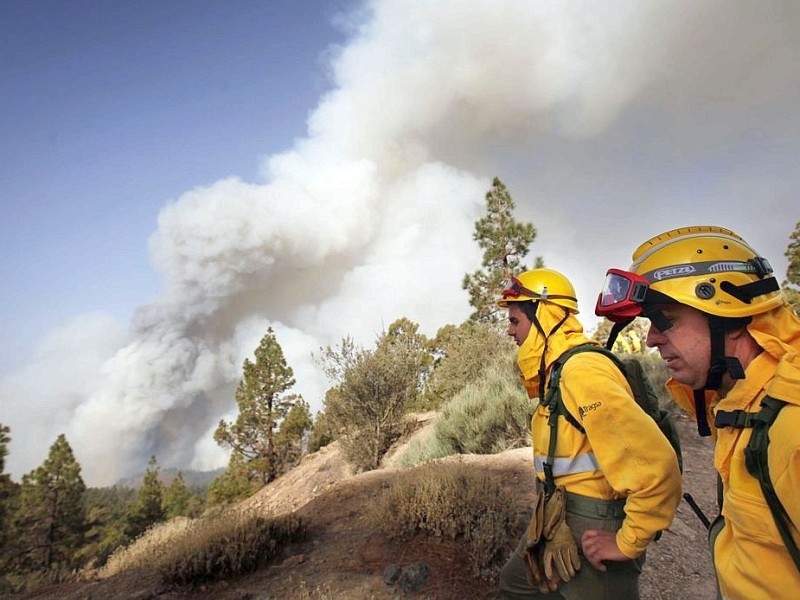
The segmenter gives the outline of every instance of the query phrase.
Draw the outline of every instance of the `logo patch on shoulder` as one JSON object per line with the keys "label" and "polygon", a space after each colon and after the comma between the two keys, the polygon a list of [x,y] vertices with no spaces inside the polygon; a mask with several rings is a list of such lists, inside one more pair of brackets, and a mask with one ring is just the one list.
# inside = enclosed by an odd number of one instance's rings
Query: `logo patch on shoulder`
{"label": "logo patch on shoulder", "polygon": [[582,406],[578,406],[580,419],[583,420],[586,414],[593,411],[598,409],[602,406],[602,402],[598,401],[584,407]]}

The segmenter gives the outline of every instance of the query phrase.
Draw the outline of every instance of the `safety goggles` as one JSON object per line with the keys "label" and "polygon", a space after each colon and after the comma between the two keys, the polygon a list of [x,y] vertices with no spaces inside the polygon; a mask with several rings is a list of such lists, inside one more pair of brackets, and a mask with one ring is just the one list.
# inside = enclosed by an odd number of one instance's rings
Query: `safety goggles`
{"label": "safety goggles", "polygon": [[643,308],[642,306],[650,284],[645,278],[638,274],[618,269],[609,269],[607,272],[604,287],[598,298],[595,311],[598,316],[605,317],[614,322],[618,322],[631,319],[642,314]]}
{"label": "safety goggles", "polygon": [[674,302],[671,298],[649,288],[650,282],[641,275],[631,272],[618,269],[608,269],[604,287],[598,298],[595,309],[595,314],[616,323],[632,321],[635,317],[642,316],[649,319],[660,331],[665,331],[672,326],[672,321],[659,309],[658,304],[665,304]]}
{"label": "safety goggles", "polygon": [[526,288],[516,277],[511,277],[507,288],[502,293],[502,299],[513,298],[517,298],[521,296],[527,296],[533,298],[539,298],[541,295]]}
{"label": "safety goggles", "polygon": [[569,300],[573,302],[577,301],[575,297],[557,294],[548,294],[547,286],[543,286],[542,293],[532,291],[526,287],[515,277],[511,277],[506,289],[502,293],[502,299],[517,298],[523,296],[537,300]]}

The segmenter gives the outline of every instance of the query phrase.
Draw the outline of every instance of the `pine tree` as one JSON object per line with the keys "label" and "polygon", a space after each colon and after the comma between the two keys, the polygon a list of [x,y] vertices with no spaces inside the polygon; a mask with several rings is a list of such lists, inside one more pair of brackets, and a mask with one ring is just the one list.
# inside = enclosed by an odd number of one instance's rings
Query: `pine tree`
{"label": "pine tree", "polygon": [[179,516],[187,515],[193,495],[186,485],[181,471],[179,471],[164,492],[162,504],[166,518],[169,519]]}
{"label": "pine tree", "polygon": [[241,456],[241,463],[252,476],[259,478],[261,486],[273,480],[282,472],[281,457],[276,441],[278,427],[293,406],[302,401],[302,397],[295,395],[284,395],[295,383],[292,370],[287,364],[282,350],[271,326],[255,351],[255,362],[245,359],[243,367],[243,377],[236,389],[235,398],[240,413],[232,424],[221,420],[214,436],[215,441],[222,446],[230,447],[234,453]]}
{"label": "pine tree", "polygon": [[82,561],[88,562],[96,568],[106,563],[109,557],[115,549],[124,544],[126,539],[123,531],[124,521],[118,518],[110,507],[99,505],[95,505],[87,507],[86,520],[87,525],[83,545],[76,555]]}
{"label": "pine tree", "polygon": [[[537,231],[531,223],[519,223],[513,217],[514,201],[501,180],[495,177],[491,189],[486,195],[486,215],[476,221],[473,237],[483,251],[482,268],[464,276],[462,287],[468,292],[470,305],[475,309],[469,319],[480,322],[498,322],[504,313],[496,305],[496,301],[508,279],[527,269],[520,260],[528,254],[530,244],[534,241]],[[543,264],[541,257],[536,257],[535,266],[540,268]]]}
{"label": "pine tree", "polygon": [[105,564],[111,554],[126,542],[126,538],[124,534],[125,518],[128,507],[136,501],[137,491],[127,487],[114,486],[102,488],[87,488],[85,495],[87,529],[84,538],[84,543],[77,556],[82,563],[87,563],[93,567],[99,567]]}
{"label": "pine tree", "polygon": [[142,485],[139,489],[136,501],[130,506],[126,514],[124,530],[125,535],[128,540],[137,538],[152,525],[165,520],[165,513],[163,506],[164,485],[159,478],[160,468],[154,455],[148,460],[148,467],[144,476]]}
{"label": "pine tree", "polygon": [[787,276],[782,285],[783,290],[793,307],[796,314],[800,316],[800,221],[798,221],[794,230],[790,237],[790,242],[784,254],[788,260]]}
{"label": "pine tree", "polygon": [[12,517],[15,511],[16,501],[19,494],[19,486],[12,481],[10,475],[5,472],[5,458],[8,454],[8,445],[11,441],[9,427],[0,424],[0,593],[11,591],[9,584],[5,579],[4,574],[8,573],[12,563],[13,547],[12,542],[14,538],[12,531]]}
{"label": "pine tree", "polygon": [[10,475],[5,473],[5,458],[8,453],[8,445],[11,440],[10,435],[10,428],[0,424],[0,555],[4,547],[4,542],[8,532],[8,524],[7,519],[10,513],[10,503],[13,493],[13,484],[11,480]]}
{"label": "pine tree", "polygon": [[81,469],[65,436],[61,433],[51,447],[48,456],[42,465],[30,473],[23,476],[20,495],[20,502],[14,518],[14,526],[19,552],[14,567],[17,572],[34,572],[43,574],[48,579],[59,580],[76,566],[76,554],[83,544],[86,521],[84,502],[86,487],[80,475]]}

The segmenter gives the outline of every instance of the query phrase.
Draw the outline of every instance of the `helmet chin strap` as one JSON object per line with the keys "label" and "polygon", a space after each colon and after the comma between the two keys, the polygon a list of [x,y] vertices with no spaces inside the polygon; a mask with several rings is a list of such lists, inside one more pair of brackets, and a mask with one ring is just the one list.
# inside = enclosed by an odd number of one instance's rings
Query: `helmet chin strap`
{"label": "helmet chin strap", "polygon": [[718,390],[722,382],[723,377],[727,372],[733,380],[745,379],[745,373],[740,361],[735,357],[725,355],[725,333],[730,327],[731,319],[710,315],[708,317],[711,345],[711,363],[707,374],[705,386],[693,391],[696,412],[698,432],[701,436],[710,436],[710,431],[706,411],[705,390]]}

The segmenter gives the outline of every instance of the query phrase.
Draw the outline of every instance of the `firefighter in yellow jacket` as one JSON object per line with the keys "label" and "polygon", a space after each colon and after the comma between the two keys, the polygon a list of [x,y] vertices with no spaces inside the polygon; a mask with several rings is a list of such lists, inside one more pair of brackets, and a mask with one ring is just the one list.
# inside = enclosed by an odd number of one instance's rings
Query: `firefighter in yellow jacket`
{"label": "firefighter in yellow jacket", "polygon": [[651,320],[646,345],[657,348],[672,376],[666,385],[677,402],[697,419],[700,435],[715,435],[715,467],[721,478],[721,515],[709,529],[709,540],[722,598],[754,600],[800,597],[800,499],[800,323],[781,291],[769,263],[734,232],[720,227],[694,226],[667,231],[645,242],[634,253],[630,271],[610,269],[595,311],[621,324],[640,314]]}
{"label": "firefighter in yellow jacket", "polygon": [[[520,599],[534,596],[548,598],[638,598],[638,580],[648,543],[671,523],[680,500],[681,482],[676,454],[656,424],[638,405],[621,370],[607,357],[595,352],[583,352],[566,361],[560,371],[560,392],[566,414],[556,414],[555,438],[548,422],[552,412],[541,400],[548,395],[548,378],[554,364],[568,349],[592,342],[583,333],[573,286],[561,273],[548,269],[533,269],[514,278],[497,304],[508,309],[508,333],[519,345],[518,364],[524,385],[530,397],[540,399],[532,420],[532,435],[538,488],[530,527],[500,574],[500,587],[503,599]],[[548,476],[553,484],[546,494]]]}

